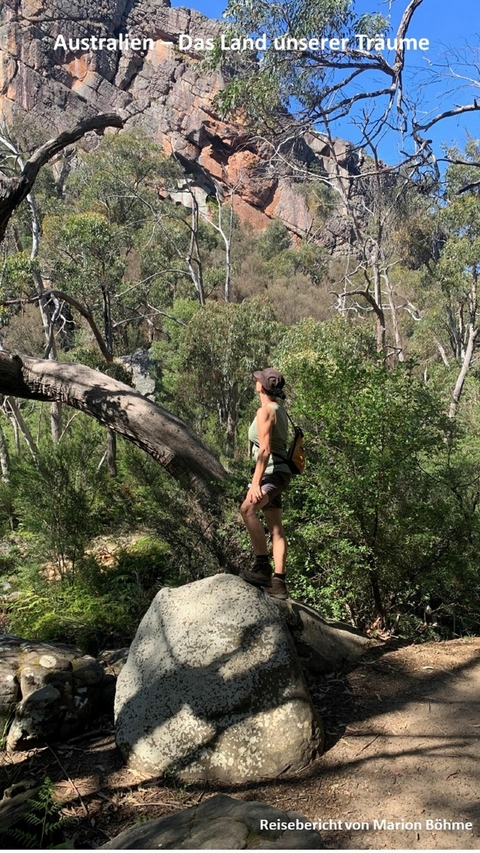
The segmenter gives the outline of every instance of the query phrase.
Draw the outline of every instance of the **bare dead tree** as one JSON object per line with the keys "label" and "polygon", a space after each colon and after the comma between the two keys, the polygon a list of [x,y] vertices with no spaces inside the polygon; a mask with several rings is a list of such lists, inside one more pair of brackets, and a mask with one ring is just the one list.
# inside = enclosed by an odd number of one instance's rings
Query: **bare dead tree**
{"label": "bare dead tree", "polygon": [[[423,0],[408,0],[394,36],[395,46],[391,59],[383,55],[380,47],[383,37],[373,37],[359,48],[342,45],[342,50],[302,50],[266,51],[259,69],[254,58],[245,67],[246,83],[242,105],[257,132],[253,138],[260,145],[269,145],[271,166],[281,166],[299,180],[318,181],[330,187],[337,196],[338,206],[351,222],[354,238],[351,252],[356,272],[348,270],[335,292],[338,307],[343,311],[352,309],[375,315],[377,330],[377,347],[380,352],[390,349],[394,359],[402,360],[403,352],[399,315],[410,302],[404,294],[397,295],[391,281],[393,254],[388,245],[388,233],[398,202],[427,175],[431,184],[439,180],[440,172],[428,133],[430,128],[443,120],[480,109],[480,103],[475,97],[471,103],[449,108],[425,120],[418,120],[411,92],[406,91],[404,83],[409,27]],[[255,79],[273,66],[275,79],[287,79],[286,90],[290,91],[297,73],[299,82],[298,105],[293,116],[282,109],[264,115],[261,111],[262,96],[254,100],[256,115],[248,110]],[[356,172],[347,173],[337,151],[332,126],[335,121],[357,112],[365,104],[360,119],[354,119],[360,140],[355,147],[364,162]],[[322,175],[309,168],[297,154],[298,142],[317,142],[315,149],[329,148],[329,170]],[[399,161],[394,164],[383,163],[379,155],[379,145],[386,130],[397,132],[402,144]],[[260,12],[240,14],[240,26],[254,26],[268,7],[268,2],[260,8]],[[393,347],[387,345],[387,315],[392,317]],[[361,87],[373,70],[379,85]],[[286,18],[283,23],[288,34],[296,25]],[[220,95],[217,102],[228,109],[229,101]],[[238,84],[236,80],[234,101],[238,104]],[[393,180],[395,189],[388,194],[386,189]],[[467,83],[478,85],[477,80],[464,78]],[[301,83],[308,80],[303,92]],[[267,105],[271,107],[271,98],[267,98]]]}
{"label": "bare dead tree", "polygon": [[[38,302],[46,344],[46,357],[56,360],[57,356],[54,332],[54,322],[52,313],[49,309],[48,302],[44,297],[44,285],[42,276],[37,263],[41,230],[33,188],[25,197],[30,211],[31,219],[32,246],[30,254],[30,259],[32,263],[32,276],[38,297]],[[62,430],[61,404],[54,401],[51,405],[51,432],[54,443],[58,443]],[[0,143],[11,154],[16,168],[23,172],[25,168],[25,163],[20,151],[13,141],[3,134],[0,134]]]}
{"label": "bare dead tree", "polygon": [[218,182],[214,180],[215,189],[216,213],[216,217],[203,214],[203,218],[220,236],[224,244],[225,254],[225,270],[224,301],[228,303],[231,299],[231,287],[232,267],[231,254],[234,229],[234,199],[240,183],[240,179],[234,186],[228,186],[228,181],[225,182],[227,188],[222,187]]}
{"label": "bare dead tree", "polygon": [[456,381],[449,410],[449,417],[454,418],[456,413],[467,375],[471,365],[473,357],[475,344],[480,331],[480,327],[478,321],[478,274],[475,268],[472,272],[472,280],[470,292],[468,299],[468,317],[467,324],[468,336],[465,350],[463,354],[461,368]]}

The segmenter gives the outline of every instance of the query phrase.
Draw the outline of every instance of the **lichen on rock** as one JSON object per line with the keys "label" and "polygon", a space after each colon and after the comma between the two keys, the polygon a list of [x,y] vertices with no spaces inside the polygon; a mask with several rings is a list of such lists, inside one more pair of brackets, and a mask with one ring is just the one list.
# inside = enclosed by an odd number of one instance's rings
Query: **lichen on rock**
{"label": "lichen on rock", "polygon": [[115,717],[117,743],[130,765],[145,775],[173,774],[183,780],[204,780],[228,783],[240,783],[259,778],[274,778],[283,773],[292,773],[308,766],[321,754],[323,746],[323,726],[312,705],[292,639],[277,609],[264,593],[229,575],[216,575],[176,589],[164,589],[159,592],[141,623],[117,682]]}

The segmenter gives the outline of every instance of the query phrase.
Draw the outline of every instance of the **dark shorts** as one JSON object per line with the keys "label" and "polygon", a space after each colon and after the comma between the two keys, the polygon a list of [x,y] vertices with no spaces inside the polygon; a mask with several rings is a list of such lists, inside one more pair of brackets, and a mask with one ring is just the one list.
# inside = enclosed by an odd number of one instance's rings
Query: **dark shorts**
{"label": "dark shorts", "polygon": [[282,509],[282,494],[289,486],[291,478],[291,474],[284,472],[273,472],[269,474],[265,474],[260,483],[261,488],[263,493],[269,495],[270,501],[261,509],[269,509],[273,508],[278,509]]}

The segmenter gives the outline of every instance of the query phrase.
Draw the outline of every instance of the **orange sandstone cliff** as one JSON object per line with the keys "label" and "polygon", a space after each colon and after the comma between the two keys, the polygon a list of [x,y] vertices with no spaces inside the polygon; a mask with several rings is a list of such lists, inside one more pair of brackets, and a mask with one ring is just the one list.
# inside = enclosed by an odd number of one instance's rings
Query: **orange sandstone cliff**
{"label": "orange sandstone cliff", "polygon": [[[303,236],[310,231],[312,220],[305,198],[297,193],[288,168],[271,167],[266,149],[253,140],[242,126],[222,121],[213,107],[213,98],[225,82],[219,72],[202,72],[198,57],[178,49],[179,34],[184,33],[197,38],[213,38],[221,25],[193,10],[172,8],[166,0],[3,0],[0,10],[0,116],[7,125],[21,115],[50,134],[72,127],[78,120],[100,112],[118,112],[127,122],[127,127],[139,127],[166,152],[175,152],[186,169],[193,175],[196,191],[206,197],[219,189],[228,195],[235,186],[235,209],[242,220],[250,222],[256,231],[265,228],[273,218],[278,218],[296,235]],[[146,41],[144,49],[68,49],[68,40],[99,38],[119,39],[120,34]],[[309,135],[302,143],[302,155],[308,161],[317,160],[328,171],[329,148],[325,143]],[[344,155],[346,175],[350,169],[348,147],[340,142],[336,157]],[[66,41],[67,50],[57,44],[59,35]]]}

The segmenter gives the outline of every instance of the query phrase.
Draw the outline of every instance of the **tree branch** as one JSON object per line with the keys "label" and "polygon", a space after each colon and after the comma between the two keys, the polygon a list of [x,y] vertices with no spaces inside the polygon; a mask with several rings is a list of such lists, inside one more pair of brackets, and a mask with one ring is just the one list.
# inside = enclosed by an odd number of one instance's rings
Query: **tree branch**
{"label": "tree branch", "polygon": [[439,114],[432,120],[422,125],[414,123],[414,127],[415,131],[425,131],[429,129],[438,122],[446,118],[456,116],[468,112],[480,110],[480,103],[475,98],[474,103],[457,107]]}
{"label": "tree branch", "polygon": [[4,237],[8,223],[13,213],[20,203],[27,197],[33,186],[40,169],[44,165],[62,150],[80,139],[88,132],[103,130],[107,127],[123,128],[123,121],[116,113],[98,115],[81,122],[70,131],[66,131],[48,141],[38,148],[24,165],[20,176],[7,179],[4,175],[0,175],[0,242]]}
{"label": "tree branch", "polygon": [[162,407],[155,404],[128,386],[100,372],[77,363],[56,362],[0,352],[0,393],[26,399],[62,402],[93,417],[116,433],[121,435],[149,454],[183,485],[207,496],[213,494],[216,481],[225,479],[227,475],[225,470],[196,434],[185,423]]}
{"label": "tree branch", "polygon": [[65,302],[75,308],[87,321],[93,333],[103,356],[107,362],[112,362],[113,358],[111,353],[108,349],[96,324],[91,313],[82,303],[75,298],[61,291],[52,289],[44,290],[43,299],[53,298]]}

